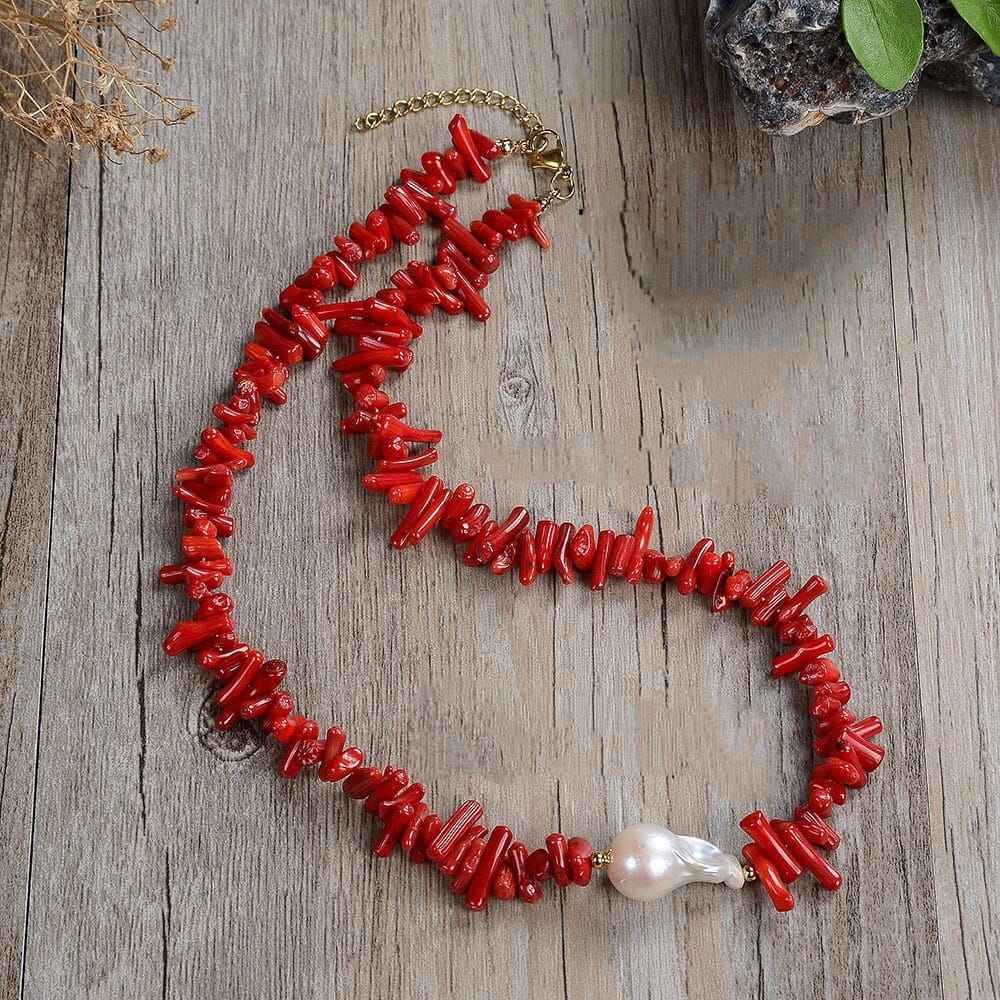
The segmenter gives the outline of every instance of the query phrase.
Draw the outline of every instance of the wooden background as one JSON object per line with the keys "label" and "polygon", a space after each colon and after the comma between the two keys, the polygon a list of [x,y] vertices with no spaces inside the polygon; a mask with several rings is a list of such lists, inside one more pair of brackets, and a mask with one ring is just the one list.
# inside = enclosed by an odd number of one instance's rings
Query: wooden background
{"label": "wooden background", "polygon": [[[3,998],[522,997],[996,998],[1000,976],[998,656],[997,260],[1000,255],[1000,119],[988,107],[926,89],[908,112],[858,130],[830,126],[790,140],[757,135],[700,43],[700,4],[648,0],[244,4],[182,4],[173,89],[197,101],[199,118],[168,136],[174,154],[158,167],[38,160],[8,130],[0,139],[3,365],[0,405],[0,705],[0,994]],[[581,180],[580,199],[550,219],[557,247],[545,260],[521,246],[491,289],[493,321],[435,323],[400,391],[420,418],[449,429],[446,474],[474,478],[492,498],[624,530],[648,496],[660,513],[663,546],[682,550],[706,530],[760,568],[780,554],[836,583],[820,615],[839,637],[858,704],[885,717],[890,758],[871,786],[842,813],[844,890],[832,897],[802,883],[794,913],[778,917],[758,893],[693,887],[656,906],[629,904],[606,886],[470,917],[427,870],[369,858],[370,824],[326,786],[278,782],[253,740],[207,738],[199,715],[206,688],[189,661],[167,661],[158,641],[186,604],[154,584],[157,566],[173,557],[178,519],[168,488],[262,305],[409,161],[447,141],[447,114],[426,114],[366,138],[347,135],[346,120],[383,100],[462,83],[514,90],[564,132]],[[360,452],[336,433],[343,403],[321,364],[295,378],[293,403],[267,423],[256,474],[239,494],[236,593],[250,637],[294,665],[294,690],[322,721],[341,720],[380,761],[405,761],[444,805],[475,792],[533,842],[558,826],[600,842],[642,818],[738,848],[737,818],[757,804],[780,814],[799,799],[806,769],[804,701],[794,687],[769,682],[765,642],[669,593],[613,587],[601,598],[548,583],[531,591],[461,570],[440,539],[401,556],[385,548],[394,516],[360,494]],[[531,183],[513,163],[488,195]],[[472,121],[497,135],[509,128],[483,110]]]}

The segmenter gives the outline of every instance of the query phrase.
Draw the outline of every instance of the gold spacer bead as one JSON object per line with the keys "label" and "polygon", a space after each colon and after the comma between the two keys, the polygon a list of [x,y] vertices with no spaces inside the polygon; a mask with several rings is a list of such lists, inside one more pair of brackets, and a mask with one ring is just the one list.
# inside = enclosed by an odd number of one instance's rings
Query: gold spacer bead
{"label": "gold spacer bead", "polygon": [[591,863],[593,867],[599,869],[608,867],[612,860],[612,855],[609,849],[604,851],[596,852],[591,856]]}
{"label": "gold spacer bead", "polygon": [[743,864],[742,869],[746,885],[757,880],[757,874],[754,868],[748,864]]}

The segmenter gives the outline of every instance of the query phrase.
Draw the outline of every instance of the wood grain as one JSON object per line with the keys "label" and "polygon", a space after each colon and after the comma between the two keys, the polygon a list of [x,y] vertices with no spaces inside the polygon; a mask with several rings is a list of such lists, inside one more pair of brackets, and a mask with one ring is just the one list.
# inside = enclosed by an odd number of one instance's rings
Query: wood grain
{"label": "wood grain", "polygon": [[[907,114],[858,130],[829,127],[788,141],[757,135],[701,47],[697,4],[437,1],[425,4],[368,3],[347,17],[325,4],[256,8],[251,19],[229,2],[185,8],[176,89],[197,99],[200,117],[171,136],[176,154],[155,168],[75,163],[66,217],[66,172],[33,173],[36,229],[14,230],[2,302],[36,324],[49,361],[13,383],[27,407],[16,477],[3,465],[16,546],[4,549],[4,629],[26,623],[0,673],[10,740],[2,805],[5,836],[2,997],[534,996],[995,997],[998,930],[988,880],[996,864],[997,737],[996,332],[997,157],[990,111],[928,91]],[[803,883],[794,913],[779,919],[759,895],[694,886],[657,907],[627,904],[604,885],[484,919],[464,913],[429,871],[369,858],[370,824],[326,787],[274,779],[269,752],[242,731],[222,740],[206,731],[202,677],[160,653],[158,640],[186,605],[155,585],[156,567],[172,558],[178,519],[167,487],[238,354],[258,308],[406,163],[445,139],[446,115],[424,114],[367,137],[347,137],[348,118],[396,96],[462,83],[514,90],[564,132],[580,177],[580,200],[551,218],[557,248],[543,260],[519,246],[490,290],[493,320],[433,322],[401,391],[418,420],[448,428],[445,475],[476,482],[489,502],[624,530],[647,499],[660,513],[661,546],[678,551],[707,531],[758,569],[779,553],[837,583],[821,619],[839,637],[858,704],[885,717],[890,762],[843,814],[845,890],[831,897]],[[604,844],[622,825],[645,818],[737,848],[736,821],[756,805],[780,814],[799,801],[808,757],[802,693],[767,680],[767,643],[667,591],[611,589],[602,597],[545,581],[530,591],[463,570],[440,540],[401,556],[386,550],[393,514],[360,494],[361,453],[336,432],[343,404],[320,364],[295,377],[292,403],[269,418],[257,449],[260,470],[240,486],[233,589],[248,637],[293,665],[295,694],[320,720],[341,722],[381,762],[405,761],[443,807],[475,793],[531,843],[557,827]],[[521,167],[504,164],[500,183],[466,197],[470,213],[531,182]],[[47,323],[66,274],[62,332]],[[496,134],[506,125],[480,110],[473,121]],[[17,352],[35,342],[18,319]],[[20,217],[4,198],[4,226]]]}
{"label": "wood grain", "polygon": [[[996,222],[1000,155],[995,144],[978,143],[980,117],[952,100],[886,130],[887,184],[894,223],[891,235],[893,323],[897,348],[910,543],[929,787],[937,911],[942,935],[941,966],[946,996],[996,996],[1000,979],[1000,919],[995,912],[990,885],[1000,857],[994,804],[1000,784],[1000,740],[992,718],[1000,705],[1000,647],[995,626],[998,608],[997,477],[1000,463],[995,426],[1000,405],[997,389],[998,294],[995,267],[1000,254]],[[942,149],[963,150],[962,156],[932,155]]]}
{"label": "wood grain", "polygon": [[[69,171],[64,164],[37,158],[24,143],[8,136],[0,144],[0,232],[3,236],[0,306],[3,343],[0,388],[0,704],[0,968],[0,997],[15,996],[19,988],[24,944],[25,900],[30,889],[37,800],[36,764],[40,705],[47,663],[43,653],[43,635],[50,622],[47,574],[51,534],[51,503],[62,331],[60,322]],[[0,42],[1,57],[10,58],[9,46]]]}

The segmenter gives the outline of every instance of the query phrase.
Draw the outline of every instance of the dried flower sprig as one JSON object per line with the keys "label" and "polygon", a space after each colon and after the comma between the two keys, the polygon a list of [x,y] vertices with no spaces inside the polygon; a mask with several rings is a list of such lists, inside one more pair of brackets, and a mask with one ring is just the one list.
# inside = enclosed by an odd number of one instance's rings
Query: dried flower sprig
{"label": "dried flower sprig", "polygon": [[166,0],[0,0],[0,116],[41,142],[62,144],[72,151],[89,148],[101,154],[143,154],[153,163],[168,155],[164,147],[146,145],[146,131],[150,126],[180,124],[195,115],[195,109],[187,100],[170,96],[160,89],[147,68],[153,62],[165,73],[173,67],[173,59],[163,56],[139,37],[144,33],[149,37],[175,28],[176,18],[160,15]]}

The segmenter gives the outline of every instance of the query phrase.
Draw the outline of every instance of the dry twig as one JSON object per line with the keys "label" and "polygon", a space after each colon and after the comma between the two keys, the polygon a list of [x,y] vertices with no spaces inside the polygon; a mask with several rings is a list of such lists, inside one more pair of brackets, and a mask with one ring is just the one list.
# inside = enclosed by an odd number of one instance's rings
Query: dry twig
{"label": "dry twig", "polygon": [[162,92],[147,67],[153,63],[166,73],[174,63],[141,39],[175,28],[176,18],[159,16],[166,0],[0,0],[0,116],[43,143],[61,143],[73,151],[91,147],[101,154],[143,154],[154,163],[167,155],[163,147],[146,145],[145,130],[155,124],[172,125],[187,121],[196,111],[187,101]]}

